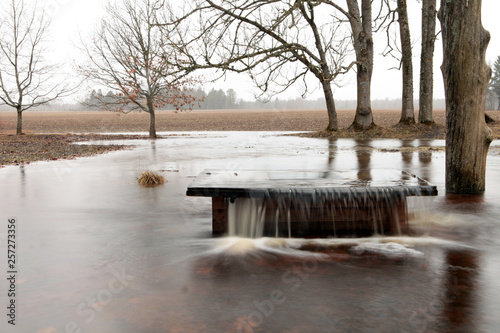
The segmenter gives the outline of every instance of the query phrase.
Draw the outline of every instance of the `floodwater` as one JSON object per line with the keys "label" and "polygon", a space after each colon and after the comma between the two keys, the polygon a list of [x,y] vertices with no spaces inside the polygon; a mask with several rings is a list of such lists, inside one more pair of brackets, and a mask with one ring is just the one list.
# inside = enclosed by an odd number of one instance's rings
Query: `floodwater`
{"label": "floodwater", "polygon": [[[68,161],[43,162],[0,169],[0,218],[1,268],[0,331],[7,332],[392,332],[499,332],[500,325],[500,141],[493,142],[488,158],[486,194],[479,196],[446,196],[444,189],[444,142],[432,140],[330,140],[281,136],[276,133],[239,132],[203,132],[184,134],[171,132],[167,139],[123,142],[136,145],[134,149]],[[325,172],[352,172],[364,178],[381,168],[404,170],[438,186],[439,195],[433,199],[417,199],[410,202],[414,226],[422,236],[414,237],[400,236],[347,239],[217,238],[211,236],[211,199],[185,196],[186,188],[203,169],[256,170],[309,170]],[[6,240],[9,220],[16,220],[16,308],[15,327],[9,324]],[[143,188],[135,180],[143,170],[159,171],[168,179],[167,184],[154,188]]]}

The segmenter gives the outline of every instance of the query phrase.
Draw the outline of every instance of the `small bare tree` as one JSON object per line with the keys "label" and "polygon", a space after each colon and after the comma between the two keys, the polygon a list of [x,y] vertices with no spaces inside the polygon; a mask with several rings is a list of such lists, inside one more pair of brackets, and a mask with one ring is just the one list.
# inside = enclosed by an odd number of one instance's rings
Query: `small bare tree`
{"label": "small bare tree", "polygon": [[157,24],[157,14],[163,1],[157,0],[125,0],[123,4],[113,3],[107,5],[107,16],[101,23],[90,42],[84,44],[83,48],[88,57],[88,62],[77,67],[78,71],[98,84],[114,92],[114,99],[100,99],[100,106],[108,110],[126,113],[133,111],[143,111],[149,113],[150,117],[149,137],[156,138],[155,115],[155,109],[167,105],[172,105],[176,110],[189,109],[198,101],[190,92],[193,86],[198,80],[186,78],[181,79],[173,74],[173,70],[167,60],[171,58],[179,58],[173,54],[174,50],[166,48],[165,37]]}
{"label": "small bare tree", "polygon": [[11,0],[7,6],[1,8],[3,16],[0,20],[2,31],[0,38],[0,102],[16,109],[17,113],[17,135],[22,134],[22,114],[26,110],[49,103],[59,98],[70,95],[73,91],[67,83],[50,83],[55,81],[55,76],[59,66],[51,65],[44,59],[45,45],[45,38],[48,31],[49,23],[43,12],[39,13],[36,7],[28,9],[23,0]]}
{"label": "small bare tree", "polygon": [[206,68],[216,68],[226,72],[249,73],[264,97],[272,96],[287,89],[297,82],[303,81],[304,94],[309,91],[307,77],[311,75],[317,79],[325,97],[329,121],[327,130],[334,131],[338,130],[337,116],[333,94],[332,85],[338,83],[338,76],[350,70],[356,63],[345,65],[349,46],[349,34],[342,30],[343,26],[339,20],[332,18],[333,9],[327,1],[300,0],[242,1],[199,0],[180,17],[173,11],[173,16],[164,20],[163,28],[177,32],[178,38],[171,43],[178,47],[180,53],[188,57],[190,61],[182,70],[194,70]]}

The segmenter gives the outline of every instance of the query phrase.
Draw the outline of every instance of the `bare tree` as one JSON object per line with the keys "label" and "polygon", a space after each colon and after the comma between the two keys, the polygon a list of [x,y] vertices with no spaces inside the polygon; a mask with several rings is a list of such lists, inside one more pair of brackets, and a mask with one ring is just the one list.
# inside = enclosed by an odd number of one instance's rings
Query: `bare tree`
{"label": "bare tree", "polygon": [[16,109],[17,113],[17,127],[16,131],[18,135],[22,134],[22,116],[23,112],[32,108],[49,103],[61,97],[67,96],[74,91],[65,83],[54,83],[56,72],[60,66],[50,65],[44,58],[46,37],[49,24],[43,12],[39,13],[36,7],[28,9],[23,0],[12,0],[3,10],[3,16],[0,20],[2,27],[2,34],[0,38],[0,102]]}
{"label": "bare tree", "polygon": [[490,34],[481,25],[481,12],[482,4],[481,0],[442,0],[440,10],[438,15],[441,22],[443,38],[443,63],[441,67],[445,84],[447,128],[446,135],[446,191],[450,193],[463,194],[482,193],[485,189],[486,162],[489,146],[492,140],[492,132],[486,124],[484,108],[486,91],[492,72],[490,67],[486,65],[485,57],[486,49],[490,39]]}
{"label": "bare tree", "polygon": [[[354,66],[355,62],[344,66],[348,52],[348,34],[342,31],[343,25],[329,15],[333,12],[327,1],[298,0],[244,1],[207,0],[196,2],[196,7],[191,9],[184,16],[165,20],[165,27],[179,32],[182,21],[188,18],[199,17],[199,28],[195,32],[193,21],[189,21],[189,33],[181,32],[178,39],[171,43],[178,46],[181,53],[189,57],[189,69],[216,68],[226,72],[230,71],[239,73],[248,72],[262,93],[260,96],[271,96],[286,90],[298,81],[302,81],[305,95],[310,89],[307,78],[311,73],[318,81],[324,93],[329,120],[327,130],[334,131],[338,129],[337,117],[332,88],[332,84],[336,84],[338,76],[347,72]],[[191,38],[186,37],[191,33]]]}
{"label": "bare tree", "polygon": [[420,69],[420,80],[419,103],[419,123],[431,124],[434,123],[433,116],[433,67],[434,49],[436,38],[435,28],[436,26],[436,0],[423,0],[422,5],[422,43]]}
{"label": "bare tree", "polygon": [[190,93],[192,86],[198,82],[194,78],[180,78],[173,74],[173,70],[166,60],[174,56],[171,49],[166,48],[165,37],[157,24],[157,14],[163,2],[159,0],[125,0],[122,4],[110,3],[106,7],[108,16],[101,23],[90,42],[84,44],[83,48],[88,57],[88,62],[78,67],[79,72],[100,85],[114,92],[115,98],[100,100],[102,107],[108,110],[126,113],[133,111],[143,111],[150,114],[149,137],[156,138],[155,113],[156,108],[171,105],[177,109],[189,109],[197,102],[197,98]]}
{"label": "bare tree", "polygon": [[373,0],[361,0],[361,4],[358,0],[345,0],[348,9],[343,8],[337,1],[327,0],[319,0],[326,3],[338,10],[342,15],[346,17],[350,24],[353,43],[356,56],[357,72],[357,90],[358,94],[356,110],[356,115],[351,127],[357,130],[366,130],[374,127],[373,116],[371,105],[371,84],[373,69],[373,57],[372,4]]}
{"label": "bare tree", "polygon": [[373,60],[374,50],[372,24],[372,0],[345,0],[347,9],[339,5],[337,1],[327,0],[319,0],[318,2],[326,3],[333,7],[345,17],[350,23],[352,38],[356,57],[357,71],[357,103],[355,119],[351,127],[357,130],[365,130],[374,127],[373,116],[371,106],[371,84],[373,69]]}
{"label": "bare tree", "polygon": [[[392,8],[390,0],[383,0],[383,5],[387,10],[387,14],[382,17],[382,21],[380,28],[384,27],[387,35],[387,44],[386,49],[382,55],[386,56],[390,55],[399,62],[398,70],[402,70],[402,109],[401,116],[399,124],[411,124],[415,123],[413,94],[413,74],[412,51],[412,47],[407,8],[407,4],[406,0],[397,0],[397,4],[396,9]],[[399,43],[396,37],[391,37],[392,31],[391,27],[397,20],[399,28]],[[393,36],[397,36],[396,32]]]}
{"label": "bare tree", "polygon": [[400,33],[402,57],[402,65],[403,71],[402,75],[403,79],[402,104],[402,113],[399,123],[410,124],[415,123],[413,93],[413,75],[412,52],[411,40],[406,0],[397,0],[397,8]]}
{"label": "bare tree", "polygon": [[348,13],[344,12],[350,22],[357,63],[357,104],[355,120],[352,125],[353,129],[364,130],[374,127],[373,116],[371,106],[371,83],[373,68],[373,57],[374,49],[372,33],[372,0],[361,0],[361,12],[359,8],[358,0],[346,0],[348,7]]}

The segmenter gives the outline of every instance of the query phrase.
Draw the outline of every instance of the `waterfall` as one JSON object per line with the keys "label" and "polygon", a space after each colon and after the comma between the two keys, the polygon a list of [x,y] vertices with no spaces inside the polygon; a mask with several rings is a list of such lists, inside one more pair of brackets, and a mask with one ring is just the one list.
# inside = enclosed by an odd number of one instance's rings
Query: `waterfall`
{"label": "waterfall", "polygon": [[228,235],[251,238],[270,237],[359,237],[377,235],[400,235],[408,233],[406,196],[405,189],[400,187],[385,187],[375,188],[322,188],[293,190],[295,189],[274,189],[257,195],[236,198],[228,207]]}

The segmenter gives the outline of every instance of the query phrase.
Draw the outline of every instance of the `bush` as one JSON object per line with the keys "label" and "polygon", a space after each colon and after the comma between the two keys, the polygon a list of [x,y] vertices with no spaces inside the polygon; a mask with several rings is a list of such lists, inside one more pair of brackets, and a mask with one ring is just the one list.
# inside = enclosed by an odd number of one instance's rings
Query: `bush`
{"label": "bush", "polygon": [[140,185],[149,187],[156,186],[164,184],[166,180],[163,176],[158,174],[151,171],[144,171],[142,173],[138,179],[138,182]]}

